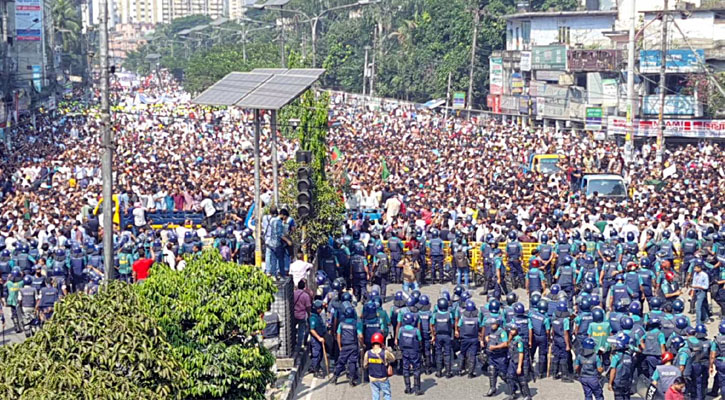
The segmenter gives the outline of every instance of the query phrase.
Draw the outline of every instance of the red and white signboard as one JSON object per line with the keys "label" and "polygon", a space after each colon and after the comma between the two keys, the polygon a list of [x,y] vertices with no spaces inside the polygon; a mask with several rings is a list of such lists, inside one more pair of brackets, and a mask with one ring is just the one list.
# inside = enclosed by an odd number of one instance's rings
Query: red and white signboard
{"label": "red and white signboard", "polygon": [[[676,120],[666,119],[664,137],[706,138],[725,138],[725,120]],[[635,137],[653,137],[657,135],[658,129],[658,121],[655,119],[643,120],[633,120],[634,131]],[[622,135],[626,133],[626,117],[609,116],[607,127],[609,134]]]}

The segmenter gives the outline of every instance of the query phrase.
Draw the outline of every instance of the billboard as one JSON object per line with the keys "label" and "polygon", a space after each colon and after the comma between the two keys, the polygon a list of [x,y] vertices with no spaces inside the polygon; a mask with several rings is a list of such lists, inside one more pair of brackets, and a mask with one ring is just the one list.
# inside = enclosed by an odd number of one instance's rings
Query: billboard
{"label": "billboard", "polygon": [[620,63],[622,51],[616,50],[596,50],[570,49],[567,53],[568,66],[570,71],[585,72],[610,71],[617,70]]}
{"label": "billboard", "polygon": [[[695,115],[695,96],[671,95],[665,96],[664,115]],[[643,97],[643,113],[646,115],[658,115],[660,107],[659,95],[651,95]]]}
{"label": "billboard", "polygon": [[532,56],[530,51],[521,51],[520,68],[521,71],[531,71],[531,56]]}
{"label": "billboard", "polygon": [[489,71],[490,93],[493,94],[503,94],[503,61],[502,57],[489,57],[490,67]]}
{"label": "billboard", "polygon": [[42,11],[42,4],[40,0],[16,0],[15,5],[15,15],[16,41],[42,41],[43,18]]}
{"label": "billboard", "polygon": [[531,68],[535,70],[558,70],[562,71],[567,69],[567,50],[565,45],[551,45],[549,46],[534,46],[532,53],[532,63]]}
{"label": "billboard", "polygon": [[[666,60],[666,73],[690,73],[703,72],[702,66],[698,60],[705,61],[704,51],[700,49],[694,51],[682,49],[673,49],[667,51]],[[640,50],[640,73],[656,73],[660,72],[661,62],[661,50]]]}
{"label": "billboard", "polygon": [[[665,128],[664,137],[703,138],[716,138],[725,139],[725,120],[679,120],[665,119]],[[657,119],[645,120],[634,119],[633,124],[636,137],[655,137],[658,130],[658,123]],[[608,124],[607,129],[609,134],[622,135],[626,133],[626,117],[610,116],[608,119]]]}
{"label": "billboard", "polygon": [[466,94],[463,92],[454,92],[453,97],[452,103],[452,107],[455,109],[461,109],[465,108],[466,100]]}
{"label": "billboard", "polygon": [[585,116],[585,130],[598,130],[602,128],[602,123],[603,111],[601,107],[586,107]]}

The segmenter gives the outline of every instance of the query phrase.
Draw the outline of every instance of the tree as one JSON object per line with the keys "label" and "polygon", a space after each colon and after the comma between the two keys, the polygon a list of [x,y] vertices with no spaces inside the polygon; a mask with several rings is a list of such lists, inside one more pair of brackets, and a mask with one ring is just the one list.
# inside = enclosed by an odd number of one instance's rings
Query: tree
{"label": "tree", "polygon": [[157,320],[163,331],[167,334],[175,354],[182,359],[182,367],[191,379],[183,394],[184,399],[263,399],[266,386],[274,381],[275,376],[272,372],[274,358],[258,339],[257,334],[265,325],[261,315],[270,308],[276,288],[273,282],[258,268],[223,261],[217,250],[207,250],[200,256],[187,259],[187,267],[182,271],[174,271],[164,265],[156,265],[143,285],[137,285],[137,290],[147,301],[147,311]]}
{"label": "tree", "polygon": [[706,74],[693,74],[687,75],[684,85],[683,95],[697,95],[696,100],[703,108],[703,112],[706,117],[713,118],[718,118],[725,115],[725,96],[723,96],[713,79],[717,81],[721,87],[725,87],[725,73],[716,73],[711,77]]}
{"label": "tree", "polygon": [[0,397],[8,399],[170,399],[181,398],[181,388],[186,387],[187,377],[181,368],[179,359],[174,355],[164,333],[154,321],[142,312],[141,301],[130,285],[116,281],[104,286],[93,298],[83,294],[72,294],[57,304],[53,318],[34,336],[20,344],[1,346],[0,351]]}
{"label": "tree", "polygon": [[53,4],[51,13],[55,32],[60,33],[62,47],[65,58],[61,66],[64,68],[68,68],[72,66],[79,67],[83,65],[84,60],[80,50],[81,46],[80,38],[81,32],[81,19],[79,9],[72,0],[56,0]]}

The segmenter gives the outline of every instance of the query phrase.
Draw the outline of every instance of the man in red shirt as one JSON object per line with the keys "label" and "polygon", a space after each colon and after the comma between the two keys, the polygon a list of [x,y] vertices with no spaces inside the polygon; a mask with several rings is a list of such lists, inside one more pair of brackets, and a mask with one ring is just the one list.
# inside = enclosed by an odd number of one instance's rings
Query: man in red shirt
{"label": "man in red shirt", "polygon": [[132,274],[134,282],[139,282],[144,280],[148,277],[148,273],[154,261],[150,258],[141,258],[133,263],[132,268]]}

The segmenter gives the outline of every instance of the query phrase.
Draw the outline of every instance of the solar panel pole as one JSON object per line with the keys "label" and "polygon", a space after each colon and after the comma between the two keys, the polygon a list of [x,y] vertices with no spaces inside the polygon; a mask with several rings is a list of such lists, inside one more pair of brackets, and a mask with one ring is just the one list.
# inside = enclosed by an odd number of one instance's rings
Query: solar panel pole
{"label": "solar panel pole", "polygon": [[262,231],[262,208],[260,192],[260,124],[260,109],[254,109],[254,174],[255,206],[254,210],[255,214],[255,264],[258,268],[262,266],[262,253],[261,255],[262,243],[261,237]]}
{"label": "solar panel pole", "polygon": [[275,204],[279,209],[279,198],[278,175],[278,167],[277,144],[277,111],[272,109],[271,114],[271,151],[273,170],[273,184],[274,198]]}

